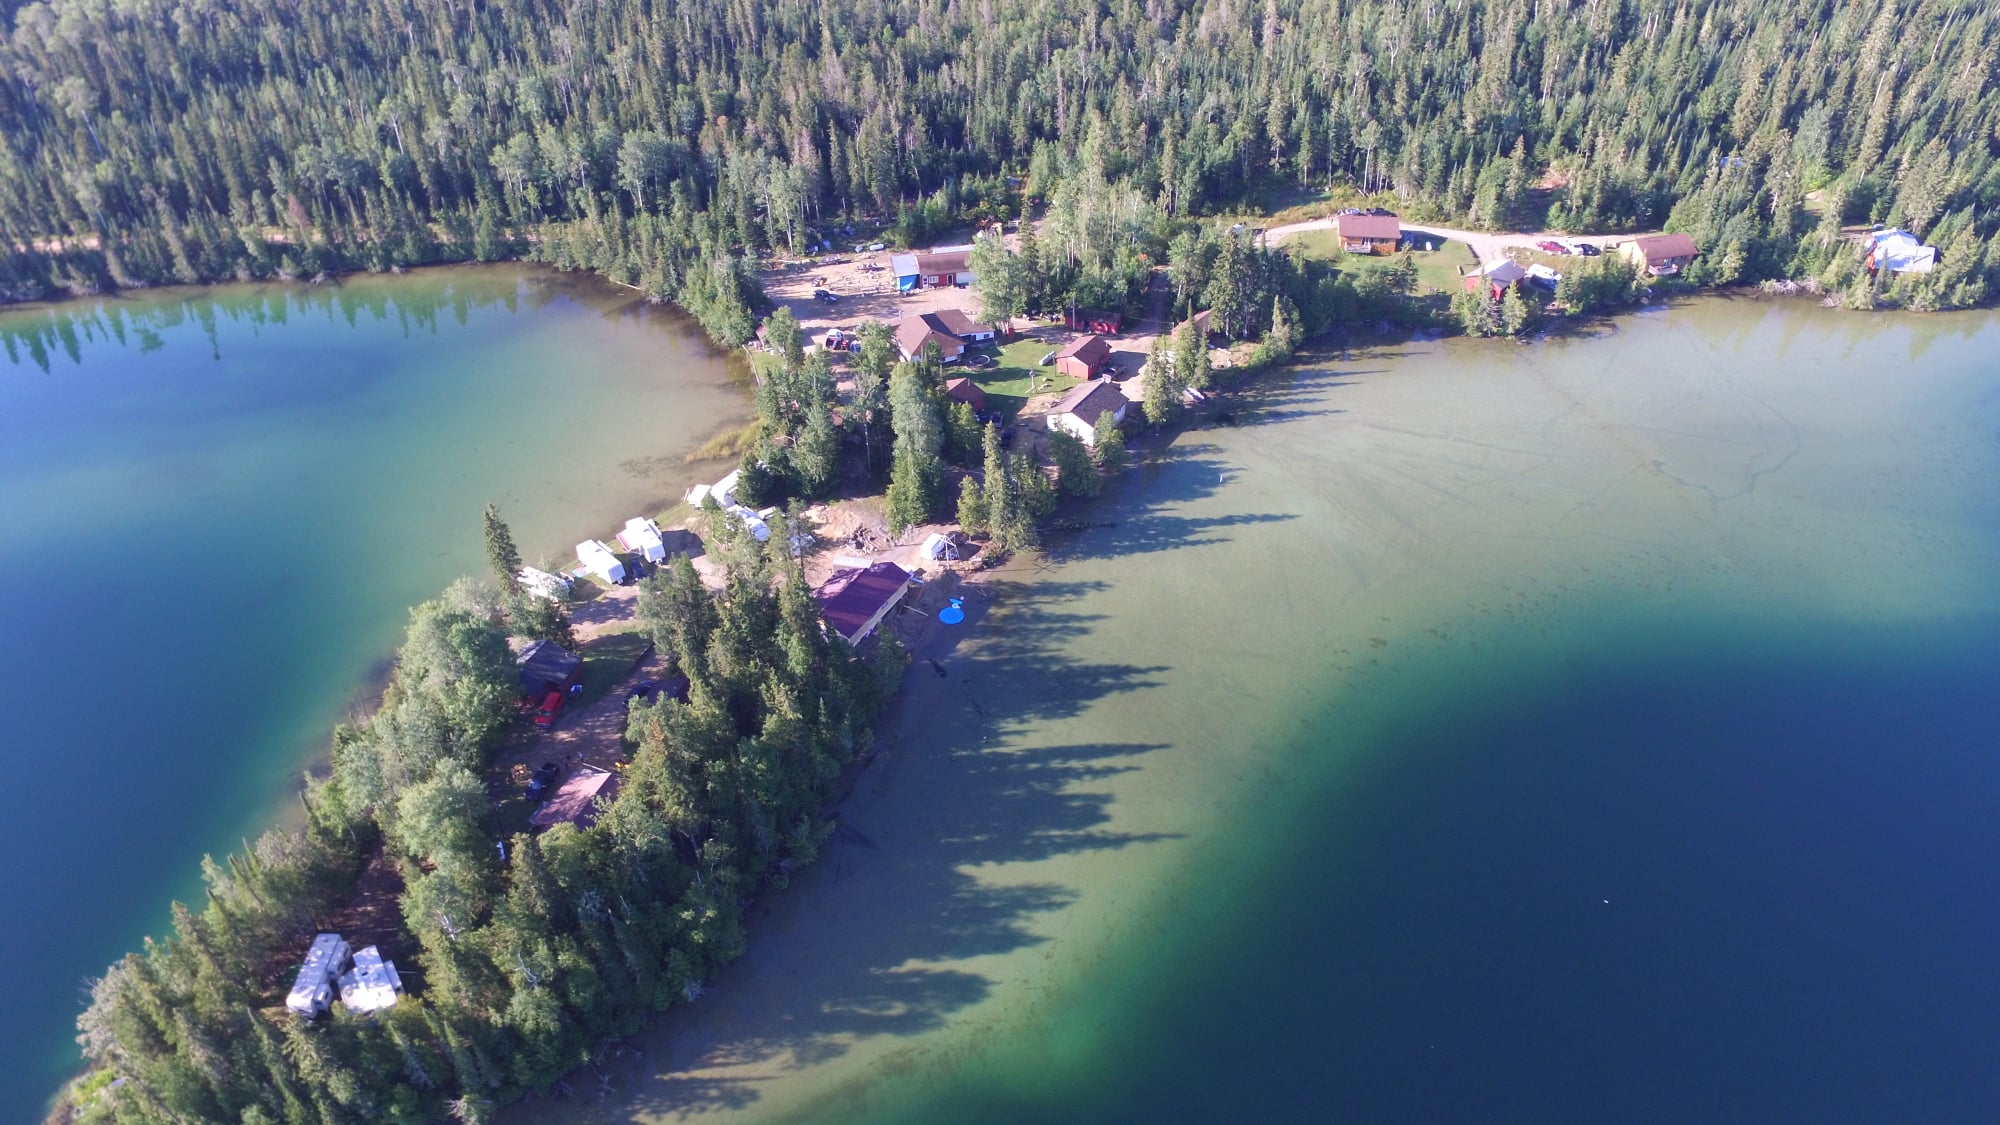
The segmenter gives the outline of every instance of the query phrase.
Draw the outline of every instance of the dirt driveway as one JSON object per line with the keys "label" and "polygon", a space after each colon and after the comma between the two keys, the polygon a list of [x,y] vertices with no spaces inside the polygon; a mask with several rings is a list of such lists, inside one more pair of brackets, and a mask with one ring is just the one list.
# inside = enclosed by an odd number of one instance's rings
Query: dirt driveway
{"label": "dirt driveway", "polygon": [[[828,328],[856,328],[869,320],[893,323],[907,316],[957,307],[976,319],[979,309],[978,295],[970,288],[920,289],[908,294],[898,293],[889,266],[890,251],[838,257],[829,262],[790,264],[763,271],[761,279],[768,297],[790,309],[803,328],[808,344],[821,342]],[[839,296],[831,305],[812,296],[821,287]],[[862,269],[869,264],[881,266],[879,272]]]}

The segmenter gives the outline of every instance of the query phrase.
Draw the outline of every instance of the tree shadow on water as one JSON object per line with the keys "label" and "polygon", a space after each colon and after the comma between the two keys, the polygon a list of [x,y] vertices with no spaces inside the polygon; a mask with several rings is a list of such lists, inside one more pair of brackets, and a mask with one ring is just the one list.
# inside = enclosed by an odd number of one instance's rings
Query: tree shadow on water
{"label": "tree shadow on water", "polygon": [[1146,757],[1166,747],[1149,742],[1042,741],[1048,723],[1077,717],[1104,698],[1157,686],[1166,666],[1082,661],[1067,651],[1101,619],[1077,608],[1079,599],[1104,588],[1100,583],[999,580],[968,589],[966,621],[917,654],[894,709],[882,719],[879,751],[837,810],[838,826],[815,865],[753,907],[749,920],[750,952],[713,981],[709,995],[631,1044],[602,1105],[611,1117],[676,1117],[750,1108],[777,1075],[818,1067],[882,1036],[910,1038],[943,1027],[955,1014],[990,998],[997,983],[981,960],[1042,946],[1051,940],[1038,920],[1077,903],[1087,887],[1070,884],[1070,868],[1027,866],[1172,840],[1178,833],[1122,831],[1114,822],[1109,780],[1144,768]]}
{"label": "tree shadow on water", "polygon": [[[1235,467],[1218,455],[1215,445],[1176,445],[1162,448],[1131,471],[1136,478],[1117,493],[1114,504],[1104,502],[1065,512],[1044,528],[1042,549],[1045,567],[1085,559],[1109,559],[1203,546],[1227,541],[1226,528],[1287,521],[1298,517],[1288,513],[1244,513],[1215,516],[1184,515],[1174,509],[1219,495]],[[1113,518],[1095,519],[1098,514]]]}

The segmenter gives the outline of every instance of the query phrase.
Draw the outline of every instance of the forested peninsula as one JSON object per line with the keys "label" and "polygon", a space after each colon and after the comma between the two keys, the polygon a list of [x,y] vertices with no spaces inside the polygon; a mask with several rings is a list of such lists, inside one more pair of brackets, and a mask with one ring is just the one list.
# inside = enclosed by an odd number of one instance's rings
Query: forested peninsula
{"label": "forested peninsula", "polygon": [[[290,276],[524,255],[597,272],[686,306],[720,341],[745,341],[759,314],[755,256],[804,245],[817,223],[878,219],[911,244],[956,218],[1011,214],[1035,198],[1075,229],[1061,242],[1062,289],[1112,278],[1141,253],[1158,264],[1177,220],[1256,206],[1284,187],[1377,197],[1416,218],[1493,227],[1687,231],[1701,250],[1690,284],[1804,280],[1855,303],[1937,308],[1984,301],[1994,272],[2000,198],[1995,10],[1943,0],[1590,0],[1581,3],[1222,0],[1070,7],[1014,2],[549,3],[545,2],[56,0],[20,7],[0,51],[0,292],[12,300],[138,284]],[[1842,224],[1900,224],[1942,251],[1929,275],[1869,278]]]}
{"label": "forested peninsula", "polygon": [[[1135,310],[1162,269],[1178,311],[1207,310],[1219,335],[1261,341],[1237,375],[1342,322],[1418,319],[1408,256],[1353,270],[1256,244],[1229,221],[1276,209],[1390,205],[1415,220],[1485,227],[1684,231],[1700,250],[1676,286],[1797,280],[1855,307],[1942,308],[1984,302],[2000,262],[1996,12],[1947,3],[1595,0],[1572,3],[1117,3],[1083,9],[1028,3],[435,3],[429,0],[255,2],[58,0],[19,7],[0,49],[0,297],[16,301],[158,283],[292,277],[519,256],[595,272],[686,308],[722,343],[749,341],[764,314],[760,264],[855,226],[912,246],[962,224],[1024,217],[1017,246],[981,239],[979,301],[994,319],[1069,305]],[[717,520],[710,532],[728,581],[712,592],[681,562],[649,581],[639,605],[647,633],[689,681],[688,698],[634,706],[628,782],[595,825],[493,842],[481,774],[499,745],[515,692],[506,635],[533,614],[446,597],[418,608],[378,713],[334,733],[330,775],[307,780],[307,819],[205,869],[208,901],[96,981],[80,1037],[90,1067],[62,1106],[67,1120],[300,1122],[481,1121],[682,1003],[744,946],[743,911],[818,851],[828,801],[902,669],[894,650],[870,664],[823,631],[780,520],[766,549]],[[931,356],[898,365],[881,327],[859,339],[857,389],[839,414],[824,352],[806,357],[788,313],[773,318],[744,487],[768,501],[829,496],[851,437],[901,526],[943,509],[942,459],[985,473],[957,494],[960,522],[1000,547],[1027,546],[1058,491],[1087,496],[1121,442],[1054,443],[1056,477],[1008,454],[966,411],[945,412]],[[400,923],[418,947],[415,995],[378,1015],[295,1021],[280,995],[300,945],[376,863],[398,872]],[[1941,250],[1928,274],[1870,272],[1851,229],[1872,222],[1902,226]],[[1628,296],[1635,278],[1607,257],[1557,294],[1572,310]],[[1154,353],[1177,393],[1209,378],[1190,328]],[[1144,414],[1168,420],[1180,399],[1161,391]]]}

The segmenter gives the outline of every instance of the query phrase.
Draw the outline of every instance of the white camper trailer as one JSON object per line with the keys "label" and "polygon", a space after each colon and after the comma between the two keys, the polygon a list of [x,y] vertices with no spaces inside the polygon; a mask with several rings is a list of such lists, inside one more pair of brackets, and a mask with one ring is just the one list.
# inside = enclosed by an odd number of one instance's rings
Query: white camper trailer
{"label": "white camper trailer", "polygon": [[518,574],[518,579],[522,588],[532,595],[559,602],[567,598],[573,582],[565,575],[554,574],[531,567],[524,566]]}
{"label": "white camper trailer", "polygon": [[735,504],[735,494],[741,471],[733,470],[710,487],[709,495],[722,507],[726,509]]}
{"label": "white camper trailer", "polygon": [[576,546],[578,558],[584,568],[607,584],[614,585],[622,583],[626,576],[625,568],[608,546],[598,540],[586,540]]}
{"label": "white camper trailer", "polygon": [[656,523],[651,518],[635,517],[626,522],[624,529],[619,532],[617,538],[623,548],[639,556],[648,563],[659,564],[666,560],[667,554],[661,533]]}
{"label": "white camper trailer", "polygon": [[334,985],[348,960],[349,944],[336,933],[320,933],[310,947],[286,1001],[287,1008],[310,1019],[324,1013],[328,1008],[334,993]]}
{"label": "white camper trailer", "polygon": [[771,532],[765,518],[756,511],[741,505],[732,505],[724,509],[727,513],[741,520],[759,542],[768,541]]}
{"label": "white camper trailer", "polygon": [[341,1001],[352,1012],[370,1012],[392,1007],[404,989],[393,963],[382,958],[377,947],[371,945],[354,953],[354,968],[339,978]]}

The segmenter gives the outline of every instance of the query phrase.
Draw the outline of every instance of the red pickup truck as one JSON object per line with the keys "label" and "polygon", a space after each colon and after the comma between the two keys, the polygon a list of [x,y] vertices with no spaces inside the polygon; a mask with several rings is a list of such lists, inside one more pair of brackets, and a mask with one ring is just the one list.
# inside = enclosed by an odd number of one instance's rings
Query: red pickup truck
{"label": "red pickup truck", "polygon": [[541,727],[551,727],[565,704],[565,697],[562,692],[551,691],[545,698],[535,713],[534,724]]}

